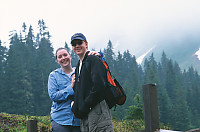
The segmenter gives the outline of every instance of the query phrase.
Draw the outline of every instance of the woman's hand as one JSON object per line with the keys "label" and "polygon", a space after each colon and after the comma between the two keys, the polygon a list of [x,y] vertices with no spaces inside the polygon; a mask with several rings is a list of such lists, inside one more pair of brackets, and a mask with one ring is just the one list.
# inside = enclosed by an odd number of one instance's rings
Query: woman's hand
{"label": "woman's hand", "polygon": [[73,89],[75,82],[75,74],[73,74],[72,77],[72,82],[71,83]]}
{"label": "woman's hand", "polygon": [[87,54],[90,55],[94,55],[100,57],[101,57],[101,54],[95,51],[91,51]]}
{"label": "woman's hand", "polygon": [[74,101],[72,101],[71,104],[71,109],[73,107]]}

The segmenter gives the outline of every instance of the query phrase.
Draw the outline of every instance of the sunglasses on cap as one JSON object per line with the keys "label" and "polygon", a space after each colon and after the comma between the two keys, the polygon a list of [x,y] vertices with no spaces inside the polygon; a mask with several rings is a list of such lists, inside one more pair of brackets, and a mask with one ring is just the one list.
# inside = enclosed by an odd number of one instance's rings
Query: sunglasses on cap
{"label": "sunglasses on cap", "polygon": [[81,40],[76,40],[77,41],[73,41],[71,44],[72,46],[76,46],[77,44],[80,45],[84,42]]}

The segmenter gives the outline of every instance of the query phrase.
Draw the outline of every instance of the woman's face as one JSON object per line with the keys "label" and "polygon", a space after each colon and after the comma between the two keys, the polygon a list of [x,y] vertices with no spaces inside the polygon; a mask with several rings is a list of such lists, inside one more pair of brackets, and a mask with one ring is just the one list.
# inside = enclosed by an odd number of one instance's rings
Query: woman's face
{"label": "woman's face", "polygon": [[61,67],[65,67],[69,65],[71,65],[71,57],[67,50],[66,49],[62,49],[57,52],[57,56],[56,60],[57,58],[57,63],[61,65]]}

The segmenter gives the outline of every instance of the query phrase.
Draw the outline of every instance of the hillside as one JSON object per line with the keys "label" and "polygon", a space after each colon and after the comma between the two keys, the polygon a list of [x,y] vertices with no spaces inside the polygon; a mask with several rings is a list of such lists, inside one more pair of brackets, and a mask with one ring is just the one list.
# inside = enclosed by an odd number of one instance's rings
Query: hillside
{"label": "hillside", "polygon": [[[196,71],[200,72],[200,60],[196,57],[198,57],[195,53],[199,50],[200,46],[200,40],[193,40],[190,38],[187,39],[183,40],[176,40],[161,42],[162,44],[154,46],[151,47],[151,48],[143,50],[141,54],[141,56],[147,53],[143,59],[143,63],[145,58],[149,58],[149,56],[153,53],[156,60],[159,62],[163,52],[165,52],[169,58],[178,63],[182,69],[188,70],[189,67],[193,66]],[[147,52],[150,50],[151,52]]]}

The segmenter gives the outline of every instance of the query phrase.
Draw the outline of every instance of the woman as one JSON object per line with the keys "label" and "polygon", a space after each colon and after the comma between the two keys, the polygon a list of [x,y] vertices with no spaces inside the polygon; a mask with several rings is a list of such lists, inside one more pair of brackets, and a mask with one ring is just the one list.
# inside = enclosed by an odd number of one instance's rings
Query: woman
{"label": "woman", "polygon": [[[51,130],[55,132],[80,132],[80,120],[74,116],[74,115],[71,110],[71,103],[73,99],[74,92],[72,86],[73,85],[72,81],[72,77],[74,73],[75,69],[71,67],[71,59],[72,59],[67,49],[63,48],[59,48],[56,52],[56,60],[57,62],[60,66],[61,67],[51,72],[49,76],[48,83],[48,92],[49,96],[52,101],[51,114]],[[100,56],[100,54],[96,52],[92,52],[89,54],[94,54]]]}

